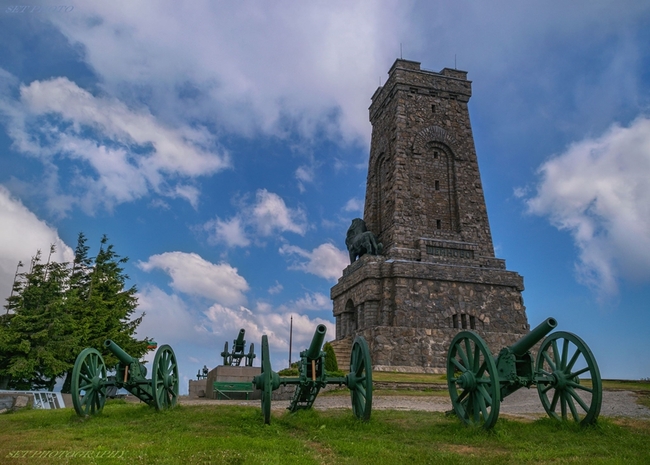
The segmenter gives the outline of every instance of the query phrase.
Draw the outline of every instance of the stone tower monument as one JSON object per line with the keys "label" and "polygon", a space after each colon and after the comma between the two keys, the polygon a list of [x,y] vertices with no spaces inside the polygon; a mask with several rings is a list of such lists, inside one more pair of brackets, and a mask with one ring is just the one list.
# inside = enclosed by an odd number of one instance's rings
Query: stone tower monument
{"label": "stone tower monument", "polygon": [[337,284],[331,289],[336,323],[336,339],[333,344],[338,353],[346,352],[354,336],[363,335],[369,343],[374,367],[379,370],[441,372],[445,370],[447,349],[453,336],[461,329],[475,329],[493,348],[511,344],[529,331],[522,295],[523,279],[518,273],[506,270],[505,261],[495,257],[467,105],[471,94],[471,85],[466,72],[446,68],[438,73],[420,69],[420,62],[397,59],[391,68],[387,82],[375,92],[369,109],[372,132],[364,216],[367,228],[384,247],[380,255],[364,255],[345,269]]}

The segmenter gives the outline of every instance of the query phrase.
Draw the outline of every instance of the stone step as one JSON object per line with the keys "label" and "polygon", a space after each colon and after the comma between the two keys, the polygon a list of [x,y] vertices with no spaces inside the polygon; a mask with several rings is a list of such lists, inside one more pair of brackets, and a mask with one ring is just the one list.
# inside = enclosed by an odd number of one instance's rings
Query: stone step
{"label": "stone step", "polygon": [[339,370],[346,371],[349,369],[349,365],[350,357],[352,346],[353,341],[351,336],[346,338],[330,341],[335,353]]}

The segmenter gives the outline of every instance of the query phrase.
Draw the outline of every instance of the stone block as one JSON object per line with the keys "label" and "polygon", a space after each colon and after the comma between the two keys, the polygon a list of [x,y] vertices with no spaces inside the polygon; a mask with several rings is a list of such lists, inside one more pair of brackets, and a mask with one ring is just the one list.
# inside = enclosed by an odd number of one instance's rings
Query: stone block
{"label": "stone block", "polygon": [[27,407],[29,403],[31,397],[22,395],[18,395],[15,399],[13,407],[14,410]]}
{"label": "stone block", "polygon": [[[252,382],[254,377],[261,373],[261,367],[229,366],[220,365],[210,371],[206,379],[205,396],[207,398],[216,399],[216,394],[213,390],[212,386],[215,381],[226,382]],[[249,394],[249,399],[261,399],[261,391],[256,390]],[[234,393],[228,396],[234,399],[246,399],[245,393]]]}
{"label": "stone block", "polygon": [[205,397],[206,388],[207,384],[207,379],[201,379],[199,380],[190,380],[189,382],[188,397],[193,398]]}

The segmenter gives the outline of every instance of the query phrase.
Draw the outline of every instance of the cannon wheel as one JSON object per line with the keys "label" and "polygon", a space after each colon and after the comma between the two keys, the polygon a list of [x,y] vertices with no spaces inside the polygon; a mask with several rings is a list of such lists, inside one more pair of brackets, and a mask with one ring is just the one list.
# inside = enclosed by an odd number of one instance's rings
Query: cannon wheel
{"label": "cannon wheel", "polygon": [[262,384],[263,382],[262,390],[261,405],[265,424],[270,424],[271,414],[272,370],[270,361],[268,339],[267,335],[263,335],[262,338],[261,370]]}
{"label": "cannon wheel", "polygon": [[486,429],[492,428],[496,422],[498,417],[500,404],[500,385],[497,372],[496,364],[484,340],[476,333],[469,331],[462,331],[455,336],[451,343],[447,359],[447,373],[448,387],[453,407],[456,414],[463,422],[469,425],[479,425]]}
{"label": "cannon wheel", "polygon": [[154,403],[157,410],[161,410],[171,408],[176,405],[179,391],[179,382],[178,367],[173,349],[168,345],[163,345],[157,351],[153,362],[152,371],[152,383],[154,399]]}
{"label": "cannon wheel", "polygon": [[97,413],[102,410],[106,400],[106,384],[107,380],[105,363],[100,353],[95,348],[86,348],[78,355],[72,372],[71,391],[74,409],[79,416],[85,416]]}
{"label": "cannon wheel", "polygon": [[350,372],[347,377],[347,385],[350,390],[353,413],[356,417],[365,421],[369,420],[371,414],[372,402],[372,369],[370,352],[366,341],[363,337],[359,336],[355,338],[352,348],[350,363]]}
{"label": "cannon wheel", "polygon": [[246,363],[245,361],[246,366],[253,366],[253,361],[255,357],[254,350],[254,344],[252,343],[251,342],[248,355],[246,357]]}
{"label": "cannon wheel", "polygon": [[[602,402],[602,382],[598,366],[592,352],[582,339],[572,333],[560,331],[547,337],[543,342],[538,353],[536,365],[537,379],[537,389],[544,408],[550,417],[564,420],[571,419],[583,425],[595,423],[599,415]],[[591,382],[581,381],[579,377],[584,374]]]}
{"label": "cannon wheel", "polygon": [[227,366],[231,365],[231,357],[228,351],[228,342],[226,341],[225,343],[224,350],[221,355],[222,355],[223,359],[223,363],[226,367]]}

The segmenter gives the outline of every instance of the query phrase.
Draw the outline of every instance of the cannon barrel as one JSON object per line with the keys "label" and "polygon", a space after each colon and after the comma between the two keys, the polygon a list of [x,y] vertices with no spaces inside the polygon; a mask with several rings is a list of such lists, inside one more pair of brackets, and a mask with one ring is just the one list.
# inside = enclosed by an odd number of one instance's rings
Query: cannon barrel
{"label": "cannon barrel", "polygon": [[522,356],[527,352],[557,326],[557,322],[553,317],[548,318],[536,327],[528,334],[509,347],[512,353],[518,356]]}
{"label": "cannon barrel", "polygon": [[320,323],[317,327],[310,345],[306,355],[308,359],[313,360],[320,358],[320,354],[326,332],[326,326]]}
{"label": "cannon barrel", "polygon": [[136,360],[129,355],[120,347],[116,343],[109,339],[104,342],[104,347],[110,351],[118,358],[121,363],[125,365],[129,365],[136,361]]}
{"label": "cannon barrel", "polygon": [[234,343],[236,347],[243,347],[245,343],[244,337],[245,333],[245,329],[241,328],[243,329],[240,329],[238,336]]}

